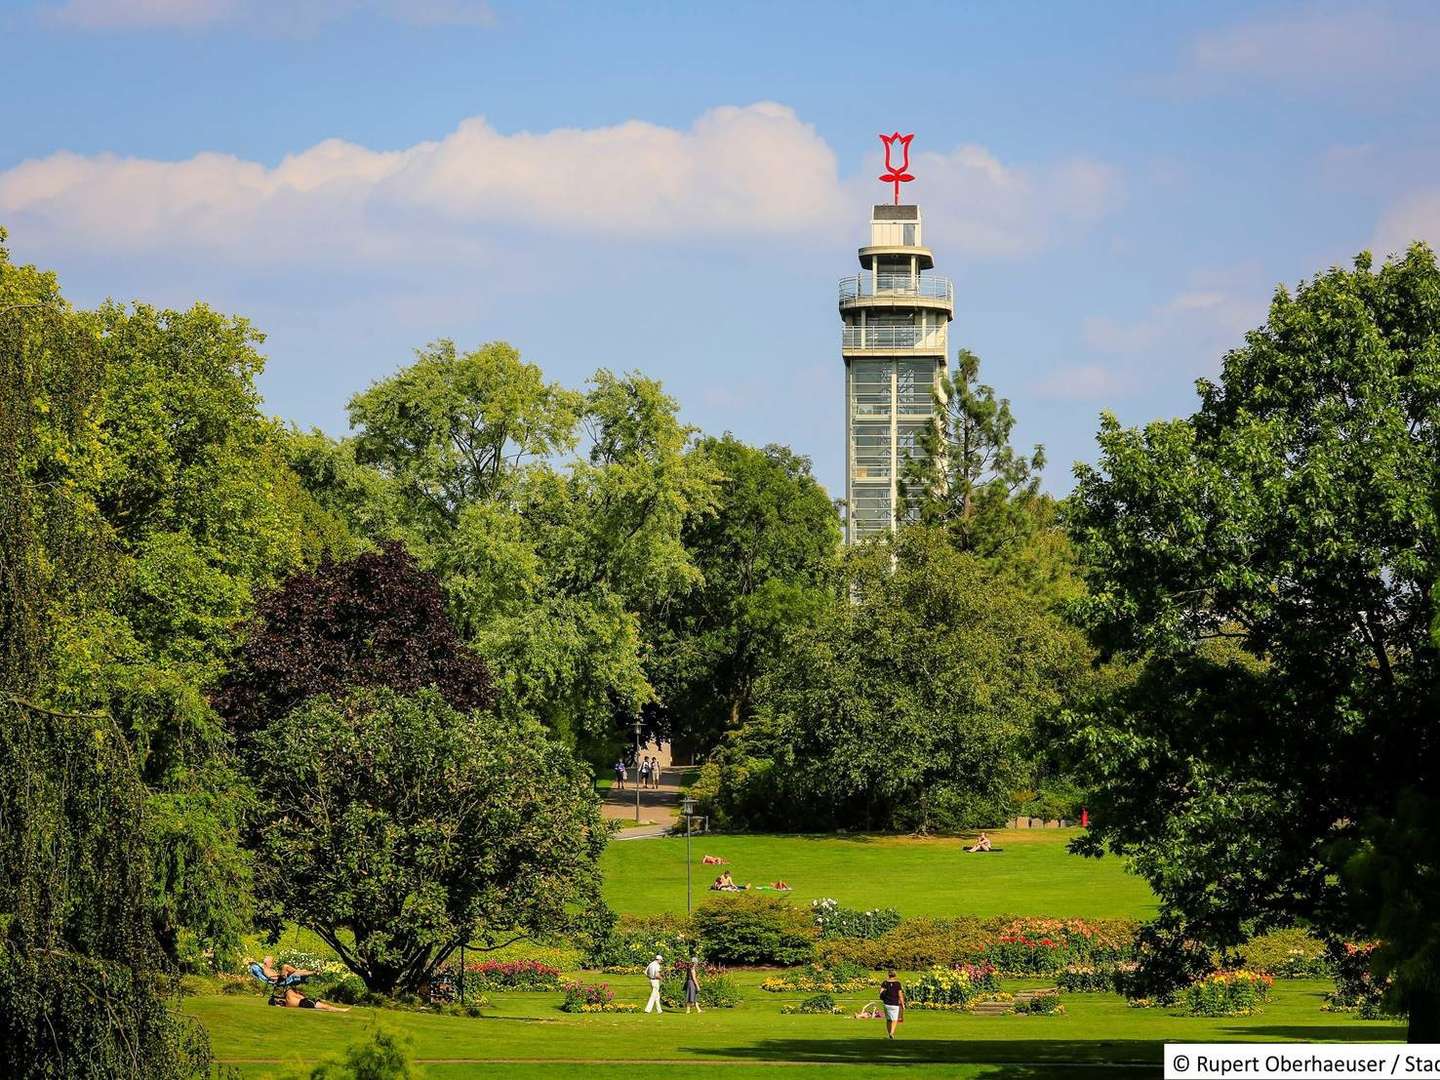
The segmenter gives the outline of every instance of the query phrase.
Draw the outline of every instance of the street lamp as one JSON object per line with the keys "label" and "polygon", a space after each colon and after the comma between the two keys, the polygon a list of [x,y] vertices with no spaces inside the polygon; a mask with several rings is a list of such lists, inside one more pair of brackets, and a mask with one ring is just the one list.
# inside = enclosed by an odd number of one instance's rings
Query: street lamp
{"label": "street lamp", "polygon": [[641,720],[637,717],[634,722],[635,750],[634,762],[635,766],[635,819],[637,826],[640,822],[640,788],[639,779],[640,755],[640,737],[642,729]]}
{"label": "street lamp", "polygon": [[687,844],[686,851],[687,873],[687,915],[691,913],[692,903],[691,866],[691,832],[692,816],[695,806],[693,798],[687,793],[682,802],[682,810],[686,818],[686,834]]}

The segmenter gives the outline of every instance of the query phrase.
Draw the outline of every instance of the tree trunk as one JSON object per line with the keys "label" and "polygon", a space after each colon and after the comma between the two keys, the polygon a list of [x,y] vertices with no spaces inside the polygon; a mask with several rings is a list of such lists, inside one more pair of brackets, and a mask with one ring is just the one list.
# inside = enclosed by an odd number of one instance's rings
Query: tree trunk
{"label": "tree trunk", "polygon": [[1408,1043],[1440,1043],[1440,990],[1429,988],[1413,991],[1407,995],[1409,1014],[1407,1037]]}

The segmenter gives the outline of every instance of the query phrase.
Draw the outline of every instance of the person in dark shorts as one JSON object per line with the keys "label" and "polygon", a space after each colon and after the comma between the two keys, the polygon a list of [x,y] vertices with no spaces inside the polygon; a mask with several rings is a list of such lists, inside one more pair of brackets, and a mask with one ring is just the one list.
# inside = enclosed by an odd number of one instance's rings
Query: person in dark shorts
{"label": "person in dark shorts", "polygon": [[881,984],[880,998],[885,1014],[887,1038],[894,1039],[896,1027],[903,1018],[905,998],[903,988],[894,969],[889,969],[887,979]]}

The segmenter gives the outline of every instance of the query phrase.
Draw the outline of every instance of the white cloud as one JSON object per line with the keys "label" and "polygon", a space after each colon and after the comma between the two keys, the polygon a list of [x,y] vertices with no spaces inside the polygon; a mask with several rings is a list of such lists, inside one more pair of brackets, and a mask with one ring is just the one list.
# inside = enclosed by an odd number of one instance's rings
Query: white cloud
{"label": "white cloud", "polygon": [[49,23],[89,31],[140,29],[190,29],[229,25],[243,25],[276,32],[312,31],[316,26],[357,14],[368,14],[413,25],[488,26],[496,20],[487,0],[63,0],[40,10]]}
{"label": "white cloud", "polygon": [[1426,190],[1413,192],[1397,202],[1383,215],[1377,226],[1372,247],[1377,257],[1382,260],[1392,254],[1402,253],[1415,241],[1425,241],[1440,251],[1440,187]]}
{"label": "white cloud", "polygon": [[1383,6],[1367,5],[1353,8],[1306,6],[1283,14],[1255,18],[1197,37],[1187,53],[1184,78],[1217,86],[1230,85],[1236,78],[1260,80],[1310,92],[1339,88],[1373,90],[1380,84],[1391,85],[1433,73],[1433,57],[1440,42],[1440,21],[1416,15],[1403,15]]}
{"label": "white cloud", "polygon": [[[1108,165],[1088,159],[1070,159],[1041,170],[1006,164],[983,146],[968,144],[949,152],[922,151],[913,157],[911,172],[917,177],[901,198],[920,202],[931,247],[973,256],[1009,257],[1029,254],[1046,246],[1070,228],[1089,225],[1118,205],[1122,196],[1119,174]],[[884,190],[873,181],[881,171],[881,156],[876,154],[848,185],[855,202],[884,201]]]}
{"label": "white cloud", "polygon": [[1132,319],[1094,317],[1084,320],[1081,334],[1090,351],[1104,361],[1058,372],[1037,389],[1051,397],[1092,400],[1140,392],[1159,379],[1172,384],[1177,373],[1210,376],[1218,371],[1225,352],[1243,343],[1244,334],[1264,320],[1270,294],[1260,269],[1249,265],[1194,274],[1188,287]]}
{"label": "white cloud", "polygon": [[[726,243],[760,236],[824,242],[856,231],[860,208],[880,194],[871,169],[842,182],[832,148],[787,106],[762,104],[711,109],[686,130],[633,121],[607,127],[504,134],[479,117],[466,120],[445,138],[380,152],[339,140],[327,140],[270,166],[210,151],[176,162],[62,152],[0,172],[0,217],[39,246],[125,254],[186,251],[238,262],[428,259],[487,251],[502,237],[540,233],[617,241]],[[1035,171],[1008,165],[980,146],[964,146],[948,154],[924,153],[916,163],[931,242],[952,257],[1025,255],[1105,213],[1118,196],[1118,180],[1106,165],[1078,160]]]}

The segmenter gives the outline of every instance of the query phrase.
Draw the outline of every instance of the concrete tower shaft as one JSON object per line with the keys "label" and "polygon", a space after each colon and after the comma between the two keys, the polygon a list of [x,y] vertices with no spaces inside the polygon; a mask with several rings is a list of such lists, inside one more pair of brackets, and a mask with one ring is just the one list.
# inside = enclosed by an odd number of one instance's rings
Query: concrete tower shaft
{"label": "concrete tower shaft", "polygon": [[933,273],[934,255],[924,244],[921,216],[917,205],[874,205],[868,243],[857,251],[862,272],[839,282],[839,310],[842,321],[842,355],[846,370],[846,542],[850,545],[865,537],[894,529],[902,499],[905,461],[920,452],[924,432],[939,422],[935,398],[948,353],[948,325],[954,314],[953,283]]}

